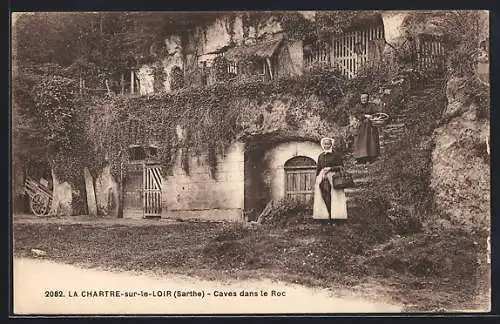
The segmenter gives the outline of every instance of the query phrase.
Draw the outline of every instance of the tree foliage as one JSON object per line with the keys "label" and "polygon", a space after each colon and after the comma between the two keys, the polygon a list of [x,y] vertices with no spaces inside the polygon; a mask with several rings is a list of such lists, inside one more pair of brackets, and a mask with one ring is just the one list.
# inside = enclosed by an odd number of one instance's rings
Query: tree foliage
{"label": "tree foliage", "polygon": [[48,164],[55,170],[59,180],[77,182],[85,166],[92,168],[94,164],[92,157],[92,146],[86,134],[85,120],[89,115],[81,104],[76,81],[62,76],[32,76],[21,74],[15,79],[13,91],[13,97],[15,109],[13,133],[15,148],[14,154],[18,161],[33,172],[33,166],[42,163]]}

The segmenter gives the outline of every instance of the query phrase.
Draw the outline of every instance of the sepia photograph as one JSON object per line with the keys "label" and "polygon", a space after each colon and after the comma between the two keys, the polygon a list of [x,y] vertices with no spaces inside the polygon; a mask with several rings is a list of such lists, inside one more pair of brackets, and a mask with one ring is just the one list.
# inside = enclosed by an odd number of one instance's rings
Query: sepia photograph
{"label": "sepia photograph", "polygon": [[485,313],[491,311],[490,52],[489,11],[481,10],[287,10],[283,11],[151,11],[11,12],[11,123],[12,315],[153,315],[346,314]]}

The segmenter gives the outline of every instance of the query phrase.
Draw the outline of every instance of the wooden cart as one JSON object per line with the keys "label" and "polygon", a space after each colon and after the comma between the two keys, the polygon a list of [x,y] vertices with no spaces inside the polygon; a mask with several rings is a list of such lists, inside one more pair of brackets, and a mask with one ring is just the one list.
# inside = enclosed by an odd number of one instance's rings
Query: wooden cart
{"label": "wooden cart", "polygon": [[24,189],[25,193],[29,196],[30,200],[30,208],[33,214],[37,216],[45,216],[49,214],[51,208],[52,202],[52,192],[45,186],[39,183],[38,181],[31,177],[26,177],[24,185]]}

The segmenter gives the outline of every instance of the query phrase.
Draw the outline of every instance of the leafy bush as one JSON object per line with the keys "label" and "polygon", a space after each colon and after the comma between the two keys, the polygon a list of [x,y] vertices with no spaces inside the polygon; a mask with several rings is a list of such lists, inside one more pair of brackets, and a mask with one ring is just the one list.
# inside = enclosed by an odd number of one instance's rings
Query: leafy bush
{"label": "leafy bush", "polygon": [[184,87],[184,76],[182,71],[180,67],[176,66],[174,67],[173,67],[170,74],[171,82],[171,89],[174,90],[180,89]]}
{"label": "leafy bush", "polygon": [[476,117],[483,120],[490,118],[491,109],[490,102],[490,91],[489,86],[480,81],[478,78],[472,77],[466,81],[463,88],[465,93],[464,93],[469,102],[477,105],[476,113]]}
{"label": "leafy bush", "polygon": [[400,235],[414,234],[422,231],[422,222],[415,213],[407,208],[404,208],[400,206],[394,206],[388,210],[388,216],[391,221],[393,232]]}
{"label": "leafy bush", "polygon": [[[28,150],[30,156],[30,160],[47,161],[54,169],[60,181],[69,181],[74,183],[80,181],[84,166],[91,167],[95,165],[92,152],[92,143],[86,135],[86,127],[88,112],[81,104],[77,84],[74,80],[59,76],[38,76],[32,77],[21,75],[14,84],[15,99],[18,105],[16,113],[25,125],[17,125],[16,130],[21,138],[37,138],[32,144],[27,142],[15,147],[17,152]],[[31,147],[34,143],[38,147]],[[30,89],[24,88],[30,85]]]}
{"label": "leafy bush", "polygon": [[298,223],[310,218],[310,215],[312,215],[312,209],[310,204],[306,204],[302,202],[293,199],[287,198],[283,198],[283,199],[276,201],[272,204],[271,208],[268,214],[260,219],[260,224],[265,224],[277,226],[281,226],[293,223]]}
{"label": "leafy bush", "polygon": [[224,226],[222,230],[215,236],[214,240],[218,242],[243,239],[244,238],[249,234],[250,230],[246,227],[242,226],[244,225],[240,223],[236,223],[225,226]]}

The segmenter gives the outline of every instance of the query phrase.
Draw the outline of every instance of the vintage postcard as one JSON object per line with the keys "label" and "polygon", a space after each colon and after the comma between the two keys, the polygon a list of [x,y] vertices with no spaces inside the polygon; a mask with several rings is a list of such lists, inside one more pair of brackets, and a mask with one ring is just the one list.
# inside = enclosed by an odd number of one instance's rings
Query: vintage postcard
{"label": "vintage postcard", "polygon": [[222,314],[306,314],[490,312],[491,308],[490,209],[490,137],[489,12],[476,10],[412,11],[333,11],[129,12],[13,12],[11,16],[12,132],[13,315],[55,315],[146,314],[165,315]]}

